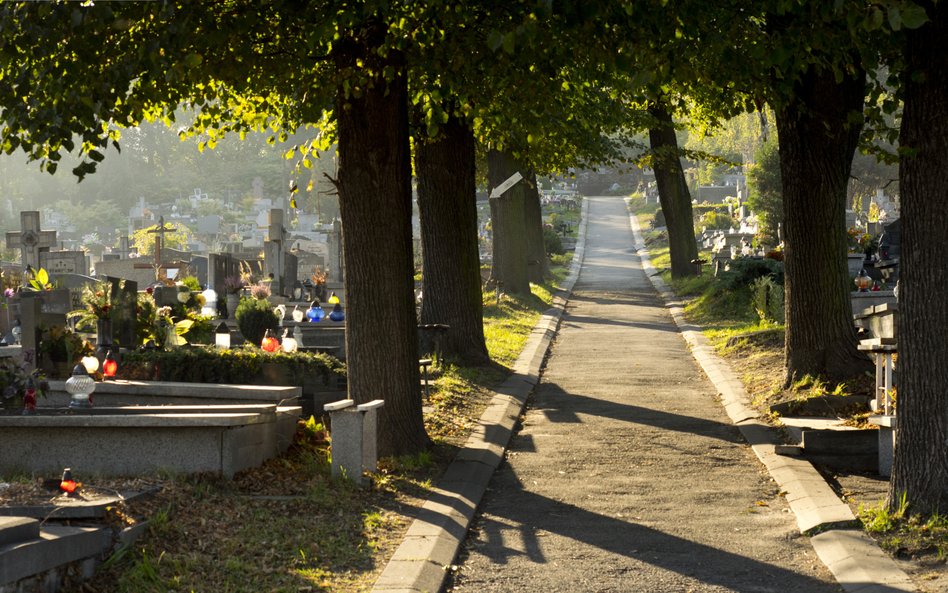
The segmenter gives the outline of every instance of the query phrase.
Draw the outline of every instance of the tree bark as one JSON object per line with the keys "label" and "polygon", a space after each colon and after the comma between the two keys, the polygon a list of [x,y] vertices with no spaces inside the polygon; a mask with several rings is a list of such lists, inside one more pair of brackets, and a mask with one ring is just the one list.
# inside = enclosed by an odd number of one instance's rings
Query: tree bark
{"label": "tree bark", "polygon": [[862,125],[861,117],[865,92],[865,75],[862,71],[837,83],[832,72],[818,72],[811,68],[797,85],[792,99],[776,111],[784,209],[786,345],[785,354],[787,386],[805,375],[820,376],[835,381],[847,380],[867,369],[868,359],[857,349],[850,299],[852,282],[848,275],[845,218],[848,180]]}
{"label": "tree bark", "polygon": [[542,283],[548,274],[548,268],[545,244],[543,234],[543,222],[539,191],[535,174],[532,170],[524,169],[524,213],[526,230],[528,277],[530,282],[538,284]]}
{"label": "tree bark", "polygon": [[648,108],[650,113],[659,123],[648,131],[653,161],[652,167],[654,172],[662,211],[665,217],[668,236],[672,278],[695,276],[697,267],[691,262],[699,256],[695,237],[691,198],[684,176],[677,139],[671,115],[663,105],[654,104]]}
{"label": "tree bark", "polygon": [[423,324],[441,323],[451,326],[439,345],[444,355],[469,365],[489,363],[483,328],[483,296],[481,282],[475,192],[475,141],[471,127],[452,117],[442,128],[442,136],[431,142],[415,142],[415,163],[423,255],[423,293],[421,320]]}
{"label": "tree bark", "polygon": [[[506,191],[500,198],[490,198],[492,233],[492,264],[490,281],[501,288],[505,292],[513,294],[530,294],[527,266],[528,259],[524,202],[524,185],[522,180]],[[520,169],[512,154],[507,152],[490,149],[488,153],[488,179],[489,191],[498,186]]]}
{"label": "tree bark", "polygon": [[[337,182],[342,223],[347,309],[346,341],[349,397],[359,403],[381,398],[386,401],[379,417],[379,454],[384,455],[412,454],[427,448],[429,441],[423,425],[419,369],[417,361],[417,323],[414,302],[411,215],[412,211],[411,168],[407,111],[407,89],[403,62],[397,52],[391,52],[373,71],[381,73],[386,66],[398,73],[388,82],[380,74],[372,78],[359,95],[346,97],[341,87],[337,92],[335,112],[337,118],[339,167]],[[353,44],[342,55],[343,66],[352,68],[357,57],[368,60],[377,55],[371,46]]]}
{"label": "tree bark", "polygon": [[944,513],[948,507],[948,370],[945,364],[945,337],[948,330],[948,312],[942,295],[948,294],[948,278],[944,265],[944,248],[948,243],[948,56],[943,49],[948,33],[948,4],[926,2],[930,21],[917,30],[905,32],[907,37],[904,106],[899,145],[907,151],[900,165],[902,232],[899,296],[900,316],[898,343],[899,347],[898,423],[894,465],[889,491],[889,507],[895,508],[904,493],[911,513]]}

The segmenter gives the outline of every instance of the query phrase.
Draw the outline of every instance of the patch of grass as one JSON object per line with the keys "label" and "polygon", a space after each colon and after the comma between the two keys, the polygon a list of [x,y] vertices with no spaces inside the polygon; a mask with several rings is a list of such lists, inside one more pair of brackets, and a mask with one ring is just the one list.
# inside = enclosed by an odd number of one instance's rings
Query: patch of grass
{"label": "patch of grass", "polygon": [[884,501],[872,506],[860,506],[858,516],[865,530],[879,541],[880,545],[889,552],[898,556],[913,558],[921,556],[934,556],[940,561],[944,561],[948,556],[948,516],[937,514],[929,516],[922,516],[911,513],[904,493],[895,509],[890,509]]}
{"label": "patch of grass", "polygon": [[532,294],[528,296],[514,295],[502,295],[499,303],[496,294],[488,291],[484,293],[484,331],[488,350],[491,360],[509,368],[513,364],[525,345],[530,333],[542,314],[552,303],[552,285],[531,285]]}

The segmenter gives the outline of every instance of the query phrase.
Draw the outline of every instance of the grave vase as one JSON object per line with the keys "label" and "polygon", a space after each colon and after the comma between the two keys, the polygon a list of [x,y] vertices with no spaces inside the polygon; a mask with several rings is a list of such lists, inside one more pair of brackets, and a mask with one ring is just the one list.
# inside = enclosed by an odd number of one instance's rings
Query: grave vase
{"label": "grave vase", "polygon": [[228,315],[228,319],[235,319],[236,310],[239,304],[239,295],[235,294],[228,293],[226,296],[226,302]]}
{"label": "grave vase", "polygon": [[112,327],[111,320],[106,318],[99,318],[96,322],[96,343],[97,349],[107,345],[111,347]]}
{"label": "grave vase", "polygon": [[164,346],[164,350],[169,350],[177,348],[178,344],[176,330],[173,325],[166,328],[166,332]]}

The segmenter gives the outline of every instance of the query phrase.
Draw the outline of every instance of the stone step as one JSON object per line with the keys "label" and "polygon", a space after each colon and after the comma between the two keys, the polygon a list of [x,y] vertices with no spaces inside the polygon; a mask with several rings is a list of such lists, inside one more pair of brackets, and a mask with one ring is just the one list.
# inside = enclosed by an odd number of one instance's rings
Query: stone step
{"label": "stone step", "polygon": [[4,546],[34,539],[39,538],[40,530],[40,524],[38,520],[33,518],[18,516],[10,516],[8,517],[0,517],[0,546]]}
{"label": "stone step", "polygon": [[814,463],[818,463],[835,469],[857,471],[878,471],[878,431],[872,429],[843,431],[831,430],[803,430],[802,447],[804,457]]}

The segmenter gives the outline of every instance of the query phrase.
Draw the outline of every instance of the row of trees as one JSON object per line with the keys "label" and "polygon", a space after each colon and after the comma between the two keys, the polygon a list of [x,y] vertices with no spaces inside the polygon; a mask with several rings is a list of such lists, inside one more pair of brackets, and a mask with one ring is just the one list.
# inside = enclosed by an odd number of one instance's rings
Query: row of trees
{"label": "row of trees", "polygon": [[426,260],[424,318],[452,324],[452,350],[470,360],[484,359],[472,181],[475,143],[487,146],[491,187],[517,168],[528,181],[492,203],[496,241],[493,278],[510,291],[527,290],[529,279],[543,274],[536,243],[535,174],[624,158],[619,132],[649,130],[651,155],[670,232],[673,275],[692,274],[695,250],[690,210],[673,123],[685,110],[710,122],[769,103],[776,116],[783,189],[787,272],[787,379],[803,375],[848,376],[865,364],[855,348],[846,286],[844,208],[852,156],[861,134],[867,93],[875,105],[892,106],[879,80],[882,66],[905,82],[903,125],[904,304],[900,438],[892,492],[906,491],[917,511],[942,507],[948,481],[948,456],[940,445],[948,410],[937,398],[948,385],[948,371],[932,374],[948,318],[921,295],[945,289],[934,251],[948,228],[937,208],[944,199],[944,142],[945,58],[934,51],[945,26],[945,3],[897,1],[818,3],[794,0],[708,2],[683,0],[672,5],[660,0],[467,3],[436,1],[235,1],[219,5],[168,0],[158,3],[4,3],[0,8],[0,105],[3,111],[2,149],[23,150],[51,173],[67,151],[85,155],[74,171],[80,178],[94,171],[109,147],[117,149],[121,128],[192,113],[186,128],[211,149],[225,136],[269,129],[278,142],[305,125],[313,135],[295,149],[304,168],[332,138],[338,141],[339,170],[333,181],[339,194],[347,263],[349,390],[356,401],[386,397],[381,446],[385,453],[412,452],[426,446],[418,384],[411,248],[412,137]]}

